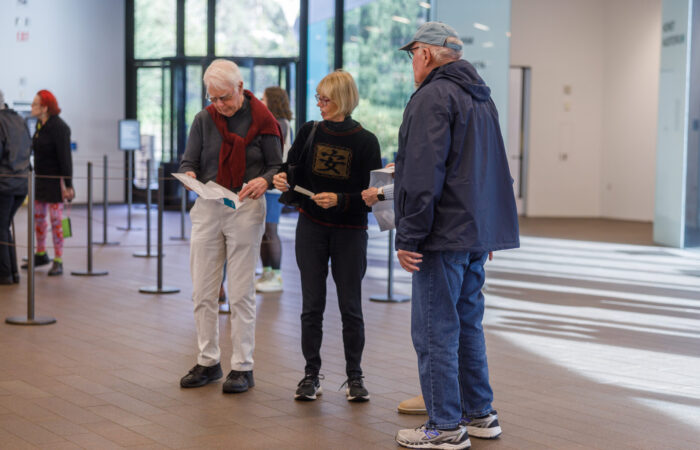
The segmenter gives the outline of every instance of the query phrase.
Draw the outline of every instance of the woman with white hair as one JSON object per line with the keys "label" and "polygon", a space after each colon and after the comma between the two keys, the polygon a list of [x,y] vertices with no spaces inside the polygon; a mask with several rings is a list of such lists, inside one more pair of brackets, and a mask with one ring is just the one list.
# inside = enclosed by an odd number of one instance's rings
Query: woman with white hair
{"label": "woman with white hair", "polygon": [[282,150],[279,125],[267,108],[249,90],[244,90],[242,78],[237,65],[231,61],[219,59],[212,62],[205,72],[203,78],[210,104],[195,116],[180,167],[180,171],[204,183],[211,180],[237,193],[243,202],[237,210],[217,201],[198,198],[190,213],[192,223],[190,265],[193,284],[193,299],[199,351],[196,365],[181,380],[181,387],[187,388],[203,386],[222,377],[220,358],[218,320],[218,301],[224,263],[227,263],[227,278],[230,307],[232,349],[231,370],[222,386],[225,393],[243,392],[254,386],[253,369],[256,306],[255,299],[254,276],[266,214],[265,191],[272,186],[272,178],[281,166]]}

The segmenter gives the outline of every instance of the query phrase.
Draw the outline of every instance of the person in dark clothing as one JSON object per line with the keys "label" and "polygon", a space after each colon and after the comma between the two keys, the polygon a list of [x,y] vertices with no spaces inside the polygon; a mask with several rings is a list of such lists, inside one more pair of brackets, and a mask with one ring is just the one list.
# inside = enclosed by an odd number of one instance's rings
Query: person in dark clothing
{"label": "person in dark clothing", "polygon": [[[299,186],[316,193],[310,197],[301,195],[295,243],[296,257],[301,277],[303,306],[301,315],[302,335],[302,351],[306,361],[305,376],[299,383],[295,395],[296,400],[315,400],[321,393],[319,374],[321,367],[320,349],[322,341],[322,324],[326,301],[326,282],[330,258],[332,275],[336,285],[341,316],[347,379],[346,397],[350,401],[365,401],[370,398],[362,379],[361,359],[364,346],[364,325],[361,302],[361,283],[366,270],[367,232],[367,214],[369,210],[362,199],[361,193],[369,184],[370,171],[381,167],[380,148],[376,137],[351,118],[350,114],[358,104],[359,95],[355,82],[349,73],[339,70],[326,76],[318,85],[316,98],[324,120],[317,124],[308,122],[302,126],[289,153],[289,163],[303,163],[303,175],[292,180]],[[289,191],[288,176],[283,165],[283,171],[274,176],[273,182],[276,188],[284,192]],[[313,131],[313,140],[307,144],[307,140]]]}
{"label": "person in dark clothing", "polygon": [[28,182],[26,176],[29,170],[29,161],[31,141],[27,127],[23,119],[14,110],[7,108],[2,91],[0,91],[0,285],[19,283],[19,276],[13,237],[10,232],[10,227],[14,216],[27,194]]}
{"label": "person in dark clothing", "polygon": [[428,22],[419,28],[410,43],[402,47],[412,58],[414,81],[418,87],[407,104],[399,132],[399,148],[396,160],[394,192],[397,256],[402,267],[412,274],[412,294],[411,335],[418,359],[420,384],[429,420],[419,428],[399,430],[395,440],[404,447],[465,449],[471,447],[469,437],[496,438],[502,433],[497,414],[492,405],[493,393],[490,385],[483,328],[484,298],[482,291],[485,279],[484,264],[492,251],[519,247],[518,223],[511,178],[496,108],[486,85],[469,62],[462,60],[462,44],[453,28],[438,22]]}
{"label": "person in dark clothing", "polygon": [[72,162],[70,140],[71,131],[67,124],[58,116],[61,111],[54,95],[49,90],[39,90],[31,105],[31,114],[39,120],[32,141],[36,177],[35,208],[36,250],[34,262],[35,267],[51,263],[46,251],[46,237],[48,229],[47,212],[50,218],[54,248],[53,264],[48,273],[49,276],[61,275],[63,271],[62,259],[63,241],[62,219],[64,201],[71,201],[75,194],[72,185]]}

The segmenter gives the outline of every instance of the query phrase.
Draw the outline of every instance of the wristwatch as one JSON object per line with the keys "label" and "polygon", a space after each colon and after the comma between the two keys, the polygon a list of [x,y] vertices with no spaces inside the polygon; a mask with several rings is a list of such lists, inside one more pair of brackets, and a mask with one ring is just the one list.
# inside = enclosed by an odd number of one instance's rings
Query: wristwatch
{"label": "wristwatch", "polygon": [[380,187],[377,192],[377,199],[380,201],[385,201],[386,199],[385,195],[384,194],[383,187]]}

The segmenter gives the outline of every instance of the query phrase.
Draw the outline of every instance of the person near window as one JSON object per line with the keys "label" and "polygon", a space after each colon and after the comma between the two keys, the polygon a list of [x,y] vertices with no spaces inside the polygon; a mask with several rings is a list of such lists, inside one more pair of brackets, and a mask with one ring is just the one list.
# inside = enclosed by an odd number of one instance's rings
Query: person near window
{"label": "person near window", "polygon": [[223,386],[223,393],[241,393],[254,386],[253,363],[256,312],[254,276],[264,224],[266,206],[264,196],[281,164],[281,135],[278,123],[266,107],[249,91],[244,89],[240,71],[236,63],[218,58],[206,69],[203,78],[210,104],[195,116],[179,170],[204,183],[213,180],[220,185],[237,193],[243,204],[237,209],[218,201],[198,198],[190,213],[192,224],[190,258],[190,267],[193,285],[194,315],[198,341],[197,364],[179,381],[182,388],[191,388],[203,386],[222,377],[219,341],[218,299],[225,260],[227,269],[226,279],[230,308],[232,350],[231,369]]}
{"label": "person near window", "polygon": [[[48,272],[49,277],[63,274],[63,230],[62,223],[64,202],[71,202],[75,195],[72,179],[71,130],[59,115],[61,111],[55,96],[49,90],[40,90],[35,96],[31,105],[31,115],[38,119],[32,142],[32,147],[34,155],[35,185],[36,186],[34,208],[35,214],[36,252],[34,256],[34,266],[37,267],[51,263],[46,250],[46,242],[48,226],[47,213],[50,219],[54,249],[54,257],[52,266]],[[27,263],[21,267],[27,269]]]}
{"label": "person near window", "polygon": [[14,215],[26,197],[28,188],[27,176],[29,169],[29,162],[31,139],[26,124],[20,115],[5,104],[4,94],[0,90],[0,285],[19,283],[19,276],[14,241],[10,229]]}
{"label": "person near window", "polygon": [[482,291],[485,279],[484,264],[492,251],[519,247],[518,223],[513,188],[497,112],[488,87],[470,63],[461,59],[463,44],[454,29],[443,23],[427,22],[420,27],[410,42],[402,48],[411,56],[416,90],[407,104],[399,134],[394,183],[394,196],[397,257],[402,267],[412,275],[411,337],[417,354],[420,384],[429,419],[421,427],[399,430],[395,441],[406,448],[470,448],[470,435],[480,438],[496,438],[502,433],[497,414],[492,405],[493,393],[490,385],[483,328],[484,298]]}
{"label": "person near window", "polygon": [[299,217],[296,230],[295,246],[297,263],[300,271],[302,292],[301,337],[302,352],[306,361],[304,377],[298,384],[294,399],[304,401],[315,400],[321,392],[320,382],[322,330],[323,316],[326,304],[326,283],[329,259],[331,272],[336,285],[341,318],[347,379],[346,398],[350,401],[368,401],[370,396],[364,385],[361,361],[365,341],[361,297],[362,280],[366,269],[368,209],[360,194],[369,184],[370,171],[381,167],[380,147],[376,136],[350,117],[358,103],[359,93],[353,78],[348,72],[337,70],[324,77],[318,85],[316,99],[323,119],[320,123],[308,122],[302,126],[289,152],[288,164],[295,163],[304,168],[291,181],[288,177],[288,166],[274,177],[274,187],[286,193],[290,188],[288,180],[309,191],[310,196],[299,194]]}
{"label": "person near window", "polygon": [[[280,238],[277,232],[282,206],[279,200],[282,193],[278,190],[270,190],[265,193],[267,208],[265,224],[265,230],[262,241],[260,254],[264,273],[256,281],[256,291],[261,292],[279,292],[283,291],[281,272],[281,259],[282,251]],[[262,100],[279,123],[283,138],[283,152],[282,161],[286,162],[288,152],[291,146],[291,128],[290,121],[292,115],[286,91],[279,87],[273,86],[265,89]]]}

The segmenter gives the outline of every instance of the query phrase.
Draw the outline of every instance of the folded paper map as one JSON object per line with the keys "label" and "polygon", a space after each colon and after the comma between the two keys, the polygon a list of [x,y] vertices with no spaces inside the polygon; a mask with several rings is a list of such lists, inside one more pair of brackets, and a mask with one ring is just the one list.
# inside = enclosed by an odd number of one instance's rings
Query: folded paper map
{"label": "folded paper map", "polygon": [[173,173],[171,174],[185,186],[198,194],[201,198],[213,200],[217,200],[235,209],[241,208],[242,203],[237,194],[219,185],[213,181],[208,181],[205,185],[196,179],[182,173]]}

